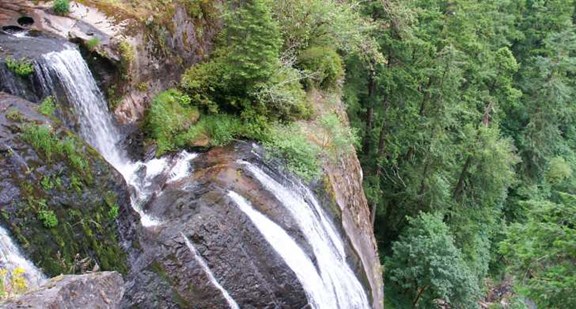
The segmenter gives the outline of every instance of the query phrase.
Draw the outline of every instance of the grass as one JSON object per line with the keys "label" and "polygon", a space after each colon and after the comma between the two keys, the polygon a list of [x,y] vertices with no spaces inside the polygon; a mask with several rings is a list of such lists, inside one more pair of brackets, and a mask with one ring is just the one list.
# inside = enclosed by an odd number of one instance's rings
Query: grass
{"label": "grass", "polygon": [[69,0],[54,0],[52,7],[53,11],[58,15],[67,15],[70,11],[70,5]]}
{"label": "grass", "polygon": [[95,37],[90,39],[85,42],[85,45],[88,50],[93,51],[99,46],[101,42],[100,38]]}
{"label": "grass", "polygon": [[53,97],[49,96],[43,100],[39,106],[38,111],[42,114],[46,116],[53,116],[56,109],[55,101],[54,101]]}

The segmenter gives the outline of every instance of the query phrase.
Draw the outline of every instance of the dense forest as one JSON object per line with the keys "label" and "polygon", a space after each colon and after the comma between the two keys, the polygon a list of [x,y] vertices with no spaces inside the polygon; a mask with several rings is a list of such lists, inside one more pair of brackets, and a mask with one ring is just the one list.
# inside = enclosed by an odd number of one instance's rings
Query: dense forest
{"label": "dense forest", "polygon": [[[475,308],[496,287],[513,290],[505,301],[514,308],[533,302],[544,308],[576,308],[576,265],[576,204],[574,167],[576,144],[573,122],[576,114],[572,99],[575,89],[576,57],[575,6],[574,0],[475,1],[397,0],[351,2],[347,1],[274,1],[256,0],[245,3],[231,1],[217,49],[208,61],[188,69],[178,90],[172,90],[157,97],[149,116],[149,134],[158,141],[160,153],[183,146],[207,131],[214,144],[223,144],[235,137],[257,139],[287,158],[294,171],[309,180],[318,175],[316,158],[324,151],[307,142],[298,129],[287,123],[312,117],[309,93],[314,89],[343,95],[357,139],[357,150],[363,166],[365,187],[384,268],[387,305],[393,307],[431,307],[444,303],[456,308]],[[355,141],[350,132],[345,133],[334,149]],[[198,124],[189,128],[185,121],[198,112],[202,115]],[[199,11],[209,14],[209,3],[197,1]],[[324,126],[337,126],[337,120],[321,119]]]}
{"label": "dense forest", "polygon": [[399,307],[412,306],[431,307],[439,298],[458,308],[474,307],[491,283],[513,278],[513,288],[518,298],[511,300],[512,306],[521,306],[520,298],[525,296],[543,308],[571,308],[576,306],[576,265],[576,204],[574,168],[576,144],[573,121],[576,114],[574,102],[576,58],[575,3],[569,0],[549,1],[463,1],[388,1],[364,3],[361,11],[376,24],[372,34],[385,61],[368,63],[357,57],[347,58],[345,96],[352,122],[359,130],[362,141],[360,154],[365,174],[365,187],[374,215],[374,225],[385,267],[387,299]]}

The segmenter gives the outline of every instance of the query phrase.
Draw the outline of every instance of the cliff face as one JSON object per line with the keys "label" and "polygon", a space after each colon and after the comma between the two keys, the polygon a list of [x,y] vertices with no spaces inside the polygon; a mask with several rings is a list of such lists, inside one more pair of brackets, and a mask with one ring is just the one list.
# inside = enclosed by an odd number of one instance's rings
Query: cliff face
{"label": "cliff face", "polygon": [[[281,165],[269,164],[260,148],[247,143],[238,143],[229,147],[212,149],[199,155],[193,162],[194,173],[175,182],[168,181],[171,175],[160,175],[154,180],[162,190],[144,205],[144,210],[162,223],[150,228],[143,228],[134,212],[129,209],[128,192],[123,183],[114,183],[109,179],[105,181],[108,190],[117,192],[118,204],[122,210],[116,223],[106,225],[122,244],[121,260],[128,265],[117,270],[125,271],[126,290],[122,306],[151,305],[164,308],[196,306],[201,308],[230,305],[230,301],[218,286],[222,287],[242,308],[283,307],[292,308],[305,306],[307,297],[299,278],[258,227],[229,194],[234,192],[246,199],[254,208],[285,230],[316,268],[320,267],[314,248],[297,222],[278,198],[241,162],[247,162],[263,170],[281,185],[299,183],[291,176],[283,173]],[[98,37],[100,42],[88,58],[102,89],[114,89],[108,92],[108,99],[116,109],[117,119],[124,124],[140,121],[154,94],[176,84],[185,68],[200,61],[210,52],[213,39],[221,25],[207,14],[208,8],[200,8],[204,14],[192,15],[189,7],[176,4],[148,18],[138,19],[138,12],[112,11],[111,7],[94,2],[98,9],[75,4],[69,17],[52,16],[48,6],[36,6],[20,0],[10,4],[0,4],[0,26],[17,24],[21,16],[31,16],[36,22],[26,27],[75,41],[85,46],[90,39]],[[362,171],[354,152],[345,152],[336,159],[324,161],[325,178],[312,188],[323,206],[323,210],[342,239],[346,260],[363,287],[373,308],[383,308],[383,281],[369,211],[362,187]],[[332,113],[347,123],[342,103],[328,104],[321,93],[314,93],[316,114]],[[97,174],[114,179],[121,177],[109,166],[99,160]],[[35,244],[25,249],[37,263],[42,261],[40,245]],[[312,139],[319,139],[316,124],[302,121],[301,126],[308,130]],[[96,197],[89,192],[82,201],[87,205],[95,205]],[[34,169],[39,173],[49,170],[50,166],[41,164]],[[79,198],[72,192],[59,200],[68,201]],[[69,222],[73,220],[57,212],[59,221]],[[12,195],[7,200],[22,200],[22,196]],[[9,174],[20,175],[22,170],[11,169]],[[82,232],[93,233],[89,226]],[[302,188],[288,186],[296,192]],[[218,277],[218,285],[214,285],[213,279]],[[117,269],[106,264],[105,269]],[[95,237],[101,238],[99,229]]]}

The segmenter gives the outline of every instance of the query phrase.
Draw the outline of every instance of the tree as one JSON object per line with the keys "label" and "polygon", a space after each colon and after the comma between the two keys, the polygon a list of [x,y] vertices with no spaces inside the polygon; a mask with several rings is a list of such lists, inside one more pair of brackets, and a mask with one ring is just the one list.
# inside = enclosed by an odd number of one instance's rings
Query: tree
{"label": "tree", "polygon": [[500,244],[500,250],[505,256],[511,272],[515,274],[518,290],[536,302],[542,308],[576,308],[576,268],[574,264],[576,256],[576,195],[560,193],[558,203],[547,201],[528,201],[525,205],[528,209],[527,219],[526,223],[514,223],[509,227],[506,240]]}
{"label": "tree", "polygon": [[398,241],[393,244],[393,254],[387,261],[387,277],[392,285],[394,290],[405,304],[410,304],[414,307],[430,308],[434,306],[434,301],[441,299],[453,306],[460,308],[472,308],[479,297],[479,288],[475,277],[466,264],[460,251],[455,247],[453,238],[450,234],[448,226],[444,223],[439,215],[422,213],[417,217],[409,220],[409,225],[403,232]]}

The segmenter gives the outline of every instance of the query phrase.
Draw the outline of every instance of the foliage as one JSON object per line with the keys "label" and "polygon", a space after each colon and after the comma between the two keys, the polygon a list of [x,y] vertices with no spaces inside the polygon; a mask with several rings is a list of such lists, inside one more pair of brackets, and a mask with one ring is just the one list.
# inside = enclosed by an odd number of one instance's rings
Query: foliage
{"label": "foliage", "polygon": [[9,70],[22,77],[27,77],[33,73],[34,73],[34,66],[32,62],[24,58],[18,60],[13,58],[9,56],[5,59],[6,63],[7,66]]}
{"label": "foliage", "polygon": [[355,146],[358,146],[358,140],[354,130],[353,130],[346,124],[344,124],[336,114],[332,113],[320,117],[319,122],[323,131],[320,135],[322,139],[321,144],[322,148],[330,155],[333,160],[343,156],[354,152]]}
{"label": "foliage", "polygon": [[58,220],[54,211],[50,210],[45,210],[43,209],[38,211],[38,218],[46,228],[53,228],[57,226],[58,224]]}
{"label": "foliage", "polygon": [[53,97],[49,96],[42,101],[38,109],[40,113],[46,116],[53,116],[56,109],[56,105]]}
{"label": "foliage", "polygon": [[339,80],[343,77],[344,73],[342,60],[336,51],[329,47],[321,47],[315,46],[302,51],[298,56],[297,65],[307,73],[309,86],[314,86],[329,90],[335,88]]}
{"label": "foliage", "polygon": [[283,158],[289,171],[297,175],[306,181],[310,181],[316,178],[320,175],[320,167],[318,159],[320,151],[316,146],[308,141],[306,137],[298,126],[294,125],[289,126],[277,125],[272,130],[269,140],[264,143],[265,147],[269,152],[269,155],[276,158]]}
{"label": "foliage", "polygon": [[52,7],[53,11],[58,15],[67,15],[70,11],[70,5],[69,0],[54,0]]}
{"label": "foliage", "polygon": [[199,115],[197,110],[190,105],[191,98],[175,89],[171,89],[157,95],[153,101],[147,119],[147,129],[150,135],[157,143],[157,154],[159,155],[184,145],[176,140],[176,136],[187,131],[192,124],[197,121]]}
{"label": "foliage", "polygon": [[92,176],[89,172],[88,163],[76,138],[71,136],[63,137],[58,136],[48,125],[27,124],[23,128],[22,135],[22,139],[33,147],[37,151],[39,155],[44,156],[48,163],[52,163],[56,161],[57,156],[69,163],[70,166],[78,173],[84,177],[87,181],[91,181]]}
{"label": "foliage", "polygon": [[421,306],[427,308],[433,308],[435,300],[440,299],[455,307],[462,308],[474,308],[479,295],[479,288],[474,275],[467,266],[459,249],[455,246],[453,238],[450,234],[449,229],[439,216],[422,213],[418,217],[409,220],[410,224],[404,231],[397,242],[393,243],[393,254],[387,261],[387,276],[396,291],[405,302],[415,307]]}
{"label": "foliage", "polygon": [[549,308],[571,308],[576,306],[576,297],[573,292],[576,288],[576,269],[574,265],[574,257],[576,253],[576,228],[574,224],[576,217],[576,196],[561,192],[558,203],[546,201],[532,201],[526,202],[528,211],[526,223],[512,223],[507,232],[507,239],[500,244],[500,250],[506,257],[511,272],[516,275],[519,290],[523,292],[540,307]]}
{"label": "foliage", "polygon": [[85,42],[85,45],[88,50],[93,51],[99,46],[101,42],[100,38],[96,37],[93,37]]}

